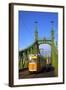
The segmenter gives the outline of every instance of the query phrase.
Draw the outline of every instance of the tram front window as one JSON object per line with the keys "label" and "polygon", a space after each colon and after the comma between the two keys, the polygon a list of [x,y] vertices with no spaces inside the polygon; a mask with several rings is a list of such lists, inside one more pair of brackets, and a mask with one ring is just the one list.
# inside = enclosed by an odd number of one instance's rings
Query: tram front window
{"label": "tram front window", "polygon": [[29,63],[36,63],[37,60],[36,59],[33,59],[29,60]]}

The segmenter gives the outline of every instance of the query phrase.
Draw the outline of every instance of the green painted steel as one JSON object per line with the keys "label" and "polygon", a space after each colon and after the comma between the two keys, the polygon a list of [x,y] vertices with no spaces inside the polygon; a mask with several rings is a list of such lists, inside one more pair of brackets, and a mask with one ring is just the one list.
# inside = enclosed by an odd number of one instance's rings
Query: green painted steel
{"label": "green painted steel", "polygon": [[27,68],[28,66],[28,60],[29,62],[28,58],[29,54],[39,54],[40,53],[39,49],[39,45],[42,44],[47,44],[51,45],[51,63],[52,65],[55,69],[56,75],[58,75],[58,53],[57,46],[55,44],[54,38],[54,34],[53,25],[52,27],[51,34],[51,38],[52,39],[48,40],[44,37],[43,39],[39,40],[38,37],[37,26],[37,22],[35,22],[36,24],[35,35],[35,39],[34,43],[25,49],[21,51],[19,51],[19,60],[20,58],[19,63],[19,69]]}

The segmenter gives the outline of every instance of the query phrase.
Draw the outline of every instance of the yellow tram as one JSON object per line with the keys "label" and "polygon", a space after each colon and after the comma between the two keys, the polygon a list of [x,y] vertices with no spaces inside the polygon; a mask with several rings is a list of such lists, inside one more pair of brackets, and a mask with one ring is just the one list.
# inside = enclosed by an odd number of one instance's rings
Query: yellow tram
{"label": "yellow tram", "polygon": [[28,68],[29,72],[38,72],[44,67],[48,68],[49,65],[51,65],[51,58],[50,57],[46,57],[45,59],[39,55],[37,54],[31,54],[29,55],[29,59]]}
{"label": "yellow tram", "polygon": [[28,66],[29,72],[38,72],[40,68],[40,59],[39,55],[34,54],[30,54],[32,55],[29,55],[29,62]]}

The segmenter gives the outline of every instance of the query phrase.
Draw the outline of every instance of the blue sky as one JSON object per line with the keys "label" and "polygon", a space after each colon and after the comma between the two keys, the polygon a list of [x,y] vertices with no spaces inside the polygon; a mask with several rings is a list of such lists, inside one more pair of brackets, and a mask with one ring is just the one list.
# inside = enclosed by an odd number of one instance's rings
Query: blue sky
{"label": "blue sky", "polygon": [[26,11],[19,11],[19,17],[18,15],[19,23],[18,27],[19,31],[19,50],[25,49],[26,48],[31,45],[34,41],[34,37],[35,27],[35,21],[39,22],[38,23],[38,31],[39,39],[41,39],[45,37],[48,39],[50,39],[51,35],[51,29],[52,25],[51,27],[51,21],[54,21],[54,28],[55,36],[55,40],[58,40],[58,13],[46,12],[40,12]]}
{"label": "blue sky", "polygon": [[51,46],[48,44],[43,44],[39,45],[39,47],[41,56],[46,57],[44,56],[51,57]]}

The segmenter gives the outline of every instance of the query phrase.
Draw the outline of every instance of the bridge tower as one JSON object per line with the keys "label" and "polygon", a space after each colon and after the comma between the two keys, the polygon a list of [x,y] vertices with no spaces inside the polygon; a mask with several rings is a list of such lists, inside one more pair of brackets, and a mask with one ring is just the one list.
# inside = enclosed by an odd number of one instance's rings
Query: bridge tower
{"label": "bridge tower", "polygon": [[54,61],[53,52],[54,40],[54,21],[51,21],[51,60],[52,66]]}
{"label": "bridge tower", "polygon": [[54,21],[51,21],[52,26],[51,31],[51,38],[53,44],[54,42]]}
{"label": "bridge tower", "polygon": [[35,21],[35,37],[34,35],[35,39],[35,43],[34,48],[33,50],[35,54],[38,54],[39,53],[39,49],[38,38],[38,23],[39,22]]}
{"label": "bridge tower", "polygon": [[52,56],[51,61],[52,65],[55,69],[55,74],[58,75],[58,56],[55,43],[54,42],[54,21],[51,21],[52,26],[51,31],[51,49],[52,47],[51,54],[51,58]]}
{"label": "bridge tower", "polygon": [[35,22],[35,41],[39,40],[38,39],[38,24],[37,26],[38,22],[36,20]]}

